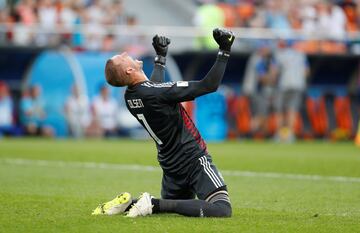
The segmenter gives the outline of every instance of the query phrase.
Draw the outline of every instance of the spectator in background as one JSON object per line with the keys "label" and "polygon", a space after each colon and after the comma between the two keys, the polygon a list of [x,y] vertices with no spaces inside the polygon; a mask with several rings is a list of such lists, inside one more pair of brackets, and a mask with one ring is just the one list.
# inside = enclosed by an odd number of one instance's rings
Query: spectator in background
{"label": "spectator in background", "polygon": [[328,1],[323,0],[317,5],[318,17],[318,23],[317,30],[320,34],[329,38],[330,39],[343,39],[345,35],[346,29],[346,17],[344,11],[338,6]]}
{"label": "spectator in background", "polygon": [[[221,8],[215,4],[201,4],[198,8],[195,15],[194,20],[194,25],[203,28],[204,32],[206,32],[211,28],[223,27],[225,22],[225,17],[223,12]],[[219,47],[213,39],[212,35],[209,36],[206,36],[197,38],[196,41],[196,46],[200,49],[216,49]],[[205,33],[208,34],[210,33]]]}
{"label": "spectator in background", "polygon": [[82,30],[81,31],[79,25],[84,24],[85,22],[84,18],[86,15],[86,13],[84,9],[79,6],[74,4],[74,9],[73,7],[76,16],[75,19],[74,26],[75,26],[77,30],[72,34],[71,43],[72,41],[72,46],[77,50],[82,50],[84,46],[85,38],[85,36]]}
{"label": "spectator in background", "polygon": [[317,31],[317,17],[318,19],[317,11],[314,6],[315,5],[309,4],[299,5],[300,14],[300,18],[302,23],[302,31],[308,36],[310,36]]}
{"label": "spectator in background", "polygon": [[[73,30],[76,22],[77,17],[74,5],[71,1],[67,0],[68,1],[59,2],[58,11],[58,23],[59,29],[69,31]],[[62,43],[71,44],[71,39],[72,33],[68,32],[62,34]]]}
{"label": "spectator in background", "polygon": [[85,41],[85,48],[89,50],[101,50],[103,45],[103,39],[106,33],[105,29],[104,28],[102,24],[106,22],[105,17],[106,16],[104,8],[100,0],[95,0],[93,4],[88,7],[85,14],[83,18],[84,22],[86,25],[84,29],[85,35],[86,36]]}
{"label": "spectator in background", "polygon": [[282,8],[282,1],[276,0],[268,0],[266,3],[267,8],[266,19],[266,24],[268,28],[275,29],[282,29],[280,30],[290,29],[291,27],[286,14],[284,10]]}
{"label": "spectator in background", "polygon": [[125,13],[124,5],[122,0],[113,0],[115,1],[111,1],[111,3],[106,5],[105,6],[107,14],[106,13],[105,20],[106,24],[121,25],[122,25],[126,24],[127,18],[128,17]]}
{"label": "spectator in background", "polygon": [[18,5],[16,7],[16,11],[18,14],[20,18],[20,22],[27,26],[32,26],[37,23],[37,16],[35,10],[35,4],[34,0],[23,0],[25,1],[20,1]]}
{"label": "spectator in background", "polygon": [[117,132],[117,115],[118,107],[116,102],[114,98],[110,96],[110,91],[109,87],[104,84],[100,87],[100,94],[94,98],[92,104],[93,116],[93,120],[98,123],[102,131],[102,135],[106,137],[111,136],[115,136]]}
{"label": "spectator in background", "polygon": [[35,11],[35,2],[32,0],[23,0],[25,1],[20,1],[15,10],[15,14],[16,22],[19,24],[14,25],[14,31],[13,40],[15,44],[20,45],[26,45],[30,44],[34,42],[34,33],[28,28],[38,23],[38,18]]}
{"label": "spectator in background", "polygon": [[358,3],[354,0],[344,0],[340,2],[340,6],[344,12],[345,15],[347,20],[346,26],[346,30],[350,32],[355,32],[359,30],[359,21],[358,23],[359,16],[357,11],[359,0]]}
{"label": "spectator in background", "polygon": [[[144,41],[144,36],[140,35],[127,34],[122,33],[115,35],[113,30],[108,30],[103,40],[102,51],[108,51],[121,50],[126,51],[131,54],[137,57],[143,54],[145,50]],[[126,15],[125,12],[122,0],[115,0],[103,6],[107,13],[104,17],[104,24],[109,25],[125,25],[129,26],[129,32],[134,27],[138,25],[138,21],[136,17],[132,15]]]}
{"label": "spectator in background", "polygon": [[258,50],[250,56],[247,62],[245,71],[243,87],[242,90],[244,95],[248,96],[252,96],[255,95],[257,83],[256,70],[256,66],[258,63],[261,57]]}
{"label": "spectator in background", "polygon": [[265,6],[265,2],[264,4],[263,2],[258,4],[254,13],[254,15],[249,21],[249,26],[255,28],[265,28],[266,26],[266,19],[267,11]]}
{"label": "spectator in background", "polygon": [[81,138],[85,136],[86,129],[90,124],[90,107],[87,96],[81,94],[78,86],[74,85],[72,88],[72,92],[66,101],[65,106],[65,114],[71,135],[76,138]]}
{"label": "spectator in background", "polygon": [[11,98],[9,92],[8,88],[5,82],[1,81],[0,82],[0,138],[5,134],[13,134],[15,133],[14,129],[15,130],[13,118],[13,103]]}
{"label": "spectator in background", "polygon": [[55,35],[49,32],[56,28],[58,21],[58,16],[57,11],[55,5],[52,1],[53,0],[40,0],[38,3],[38,9],[37,7],[39,22],[40,26],[44,33],[37,34],[36,43],[39,45],[43,46],[56,44],[59,41],[55,40],[57,39],[56,35]]}
{"label": "spectator in background", "polygon": [[258,53],[260,57],[255,64],[255,75],[256,79],[255,83],[257,84],[256,89],[256,106],[255,115],[252,122],[253,132],[256,134],[266,135],[269,133],[267,125],[267,120],[271,110],[274,106],[274,100],[275,98],[278,79],[279,70],[279,66],[274,57],[269,43],[264,42],[260,46]]}
{"label": "spectator in background", "polygon": [[54,134],[53,129],[45,124],[46,114],[44,110],[44,102],[41,96],[41,87],[37,85],[33,85],[29,90],[24,90],[22,98],[20,104],[20,114],[22,124],[24,127],[26,134],[33,136],[40,135],[48,137],[52,137]]}
{"label": "spectator in background", "polygon": [[[32,24],[36,23],[36,17],[31,17],[32,13],[30,13],[35,10],[33,9],[32,8],[31,1],[26,1],[28,2],[20,3],[16,9],[14,10],[9,10],[10,13],[7,24],[8,22],[9,30],[8,37],[15,45],[19,45],[23,46],[28,45],[32,43],[34,38],[33,37],[31,30],[29,27]],[[33,12],[34,15],[36,13],[34,12]]]}
{"label": "spectator in background", "polygon": [[102,49],[100,50],[107,52],[109,52],[114,51],[115,47],[115,42],[114,35],[110,33],[106,35],[103,40],[102,45]]}
{"label": "spectator in background", "polygon": [[102,4],[100,0],[94,0],[93,3],[87,9],[88,18],[90,23],[99,24],[104,23],[105,18],[106,14],[104,10],[104,6]]}
{"label": "spectator in background", "polygon": [[[117,39],[117,43],[116,44],[120,47],[119,49],[128,53],[132,56],[137,57],[139,57],[149,50],[147,46],[146,37],[142,35],[134,35],[128,34],[130,35],[119,35]],[[130,29],[137,26],[138,25],[138,21],[136,17],[132,15],[129,15],[126,20],[126,24]]]}
{"label": "spectator in background", "polygon": [[278,49],[276,53],[276,58],[279,64],[280,70],[279,83],[278,81],[279,88],[278,97],[276,105],[278,114],[277,119],[278,132],[275,139],[284,142],[293,142],[295,139],[294,129],[297,115],[300,109],[304,92],[306,88],[306,79],[309,73],[308,62],[306,56],[301,52],[297,51],[291,47],[291,43],[288,41],[280,40],[278,43]]}
{"label": "spectator in background", "polygon": [[68,29],[72,29],[74,25],[76,20],[76,16],[75,7],[73,3],[71,3],[71,1],[67,0],[69,1],[63,1],[62,5],[59,7],[61,8],[59,11],[59,22],[64,28]]}
{"label": "spectator in background", "polygon": [[252,53],[247,62],[245,71],[243,84],[242,87],[242,94],[247,97],[252,107],[252,111],[253,119],[250,123],[251,125],[251,129],[253,132],[256,131],[258,120],[256,119],[257,111],[257,98],[258,98],[257,94],[257,89],[258,81],[257,76],[256,67],[259,62],[261,58],[260,52],[260,48],[256,52]]}

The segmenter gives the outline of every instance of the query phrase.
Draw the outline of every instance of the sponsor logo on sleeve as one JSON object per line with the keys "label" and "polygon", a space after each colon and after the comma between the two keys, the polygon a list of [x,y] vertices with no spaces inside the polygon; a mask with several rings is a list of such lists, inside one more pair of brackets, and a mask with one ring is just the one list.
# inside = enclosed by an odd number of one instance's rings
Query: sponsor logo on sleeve
{"label": "sponsor logo on sleeve", "polygon": [[188,85],[189,85],[187,81],[179,81],[177,82],[176,83],[177,87],[188,87]]}

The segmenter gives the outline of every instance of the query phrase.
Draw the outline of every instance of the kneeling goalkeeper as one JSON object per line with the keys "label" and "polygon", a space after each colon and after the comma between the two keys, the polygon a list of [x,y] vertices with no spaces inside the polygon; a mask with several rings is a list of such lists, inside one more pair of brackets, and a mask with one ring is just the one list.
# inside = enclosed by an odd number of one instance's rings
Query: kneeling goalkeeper
{"label": "kneeling goalkeeper", "polygon": [[125,99],[128,109],[132,114],[148,132],[155,142],[158,150],[158,161],[163,171],[161,195],[162,199],[157,199],[145,192],[136,200],[132,200],[130,193],[122,193],[114,199],[101,205],[94,210],[93,214],[115,214],[127,212],[127,216],[131,217],[144,216],[157,213],[176,213],[187,216],[200,217],[230,217],[232,212],[230,201],[226,185],[222,177],[213,163],[211,157],[208,152],[205,143],[188,114],[182,106],[181,102],[193,100],[197,97],[216,91],[222,80],[234,39],[232,32],[222,29],[214,29],[213,34],[214,39],[219,45],[219,49],[215,63],[205,77],[199,81],[164,82],[167,49],[170,42],[168,38],[156,35],[153,39],[153,45],[156,52],[155,67],[149,80],[142,69],[143,62],[133,59],[126,53],[114,56],[107,61],[105,69],[106,80],[110,85],[119,87],[126,86]]}

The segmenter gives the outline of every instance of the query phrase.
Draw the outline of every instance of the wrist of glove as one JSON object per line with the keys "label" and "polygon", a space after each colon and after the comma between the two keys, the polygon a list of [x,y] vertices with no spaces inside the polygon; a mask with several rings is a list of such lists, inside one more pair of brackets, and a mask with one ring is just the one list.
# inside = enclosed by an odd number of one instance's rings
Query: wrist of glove
{"label": "wrist of glove", "polygon": [[223,50],[219,49],[218,54],[218,56],[223,57],[230,57],[230,52],[228,51]]}
{"label": "wrist of glove", "polygon": [[164,66],[165,66],[166,62],[166,57],[161,55],[156,55],[154,59],[154,63],[157,64]]}

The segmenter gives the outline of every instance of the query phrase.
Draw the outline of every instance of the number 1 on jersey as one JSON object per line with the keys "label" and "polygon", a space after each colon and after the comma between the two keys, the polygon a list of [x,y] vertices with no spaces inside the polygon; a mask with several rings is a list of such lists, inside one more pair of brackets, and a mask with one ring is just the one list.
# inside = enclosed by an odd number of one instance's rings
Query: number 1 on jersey
{"label": "number 1 on jersey", "polygon": [[160,145],[164,144],[163,143],[155,134],[152,130],[147,121],[144,115],[142,114],[137,114],[137,118],[141,121],[142,121],[146,129],[153,139]]}

